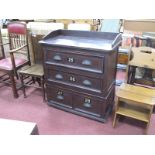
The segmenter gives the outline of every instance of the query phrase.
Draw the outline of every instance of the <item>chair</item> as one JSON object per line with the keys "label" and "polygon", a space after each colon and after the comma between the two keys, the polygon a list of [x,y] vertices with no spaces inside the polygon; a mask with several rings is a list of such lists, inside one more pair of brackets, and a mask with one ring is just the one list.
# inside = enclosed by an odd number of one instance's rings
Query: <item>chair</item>
{"label": "chair", "polygon": [[[155,87],[155,68],[152,69],[144,66],[144,67],[139,66],[139,67],[137,66],[136,70],[132,71],[135,72],[135,78],[134,82],[145,85],[147,85]],[[154,54],[153,48],[155,48],[155,32],[142,32],[144,33],[140,36],[135,36],[136,42],[136,47],[139,47],[140,46],[139,42],[141,42],[143,47],[142,47],[144,51],[142,52],[144,53],[146,57],[149,56],[151,56],[153,60],[153,52]],[[141,51],[140,53],[138,49],[139,55],[141,55]],[[145,49],[147,53],[145,54]],[[150,50],[148,47],[151,47]],[[152,61],[150,60],[151,61],[147,63],[149,63]],[[145,45],[146,47],[144,47]]]}
{"label": "chair", "polygon": [[[7,25],[7,26],[9,41],[9,46],[10,50],[4,53],[3,57],[4,58],[0,60],[0,72],[1,70],[4,74],[0,78],[0,82],[2,82],[6,84],[11,84],[11,85],[14,97],[17,98],[18,96],[17,90],[18,90],[14,76],[18,79],[17,69],[18,70],[26,65],[30,65],[30,58],[28,44],[28,38],[26,24],[24,23],[16,22],[12,22]],[[6,57],[6,56],[7,52],[9,56]],[[6,77],[7,74],[10,77]],[[9,79],[10,81],[7,80]],[[11,83],[10,82],[11,80]]]}
{"label": "chair", "polygon": [[[98,29],[99,21],[96,19],[54,19],[53,22],[59,23],[63,23],[64,25],[64,29],[68,29],[68,25],[71,24],[76,24],[74,25],[79,24],[89,24],[90,26],[90,30],[92,31],[96,31]],[[77,29],[73,29],[76,30],[81,30],[79,28],[75,28]],[[86,29],[81,29],[84,30]],[[77,27],[76,25],[75,27]]]}
{"label": "chair", "polygon": [[[155,55],[155,49],[150,47],[142,46],[140,47],[132,47],[131,49],[132,55],[132,59],[131,57],[128,63],[127,76],[127,83],[132,84],[141,84],[142,86],[149,87],[155,87],[155,82],[152,75],[153,70],[155,70],[155,65],[154,61]],[[139,73],[137,72],[141,72],[141,74]]]}
{"label": "chair", "polygon": [[[41,88],[42,90],[43,97],[43,101],[47,100],[46,99],[45,94],[44,74],[43,67],[43,53],[40,44],[38,43],[42,38],[45,35],[53,30],[59,29],[63,29],[64,28],[64,24],[62,23],[53,23],[35,22],[31,22],[28,24],[28,28],[30,32],[32,47],[33,47],[34,61],[33,65],[32,65],[27,68],[23,69],[19,71],[20,78],[22,85],[24,97],[26,97],[25,87],[28,86],[32,86],[37,88]],[[26,78],[27,76],[31,77],[28,81]],[[37,82],[39,85],[34,84]]]}
{"label": "chair", "polygon": [[[122,35],[122,46],[120,46],[118,54],[118,63],[117,67],[122,73],[122,71],[127,69],[128,68],[127,63],[128,63],[128,59],[130,51],[130,47],[132,46],[137,47],[144,45],[146,46],[150,46],[150,39],[147,38],[142,35],[146,32],[154,32],[155,30],[155,21],[151,20],[125,20],[127,19],[123,20],[122,29],[123,34]],[[118,85],[119,85],[123,82],[122,80],[118,80],[117,86]]]}
{"label": "chair", "polygon": [[[28,86],[32,86],[36,88],[41,88],[42,90],[43,97],[43,101],[45,101],[45,95],[44,78],[44,74],[43,67],[42,63],[43,55],[42,51],[38,43],[38,41],[42,39],[43,36],[41,35],[33,36],[31,33],[31,40],[33,48],[34,54],[34,64],[33,64],[30,66],[19,71],[20,81],[21,79],[22,88],[24,96],[25,98],[26,96],[25,87]],[[38,85],[35,84],[37,81]]]}
{"label": "chair", "polygon": [[[5,42],[4,44],[4,37],[2,33],[3,33],[4,33],[4,29],[1,28],[3,28],[3,23],[1,20],[0,25],[0,59],[1,59],[5,58],[4,48],[5,47],[3,46],[8,44],[8,42]],[[3,32],[1,31],[3,30]]]}
{"label": "chair", "polygon": [[4,47],[2,39],[1,28],[0,29],[0,59],[3,59],[4,57]]}

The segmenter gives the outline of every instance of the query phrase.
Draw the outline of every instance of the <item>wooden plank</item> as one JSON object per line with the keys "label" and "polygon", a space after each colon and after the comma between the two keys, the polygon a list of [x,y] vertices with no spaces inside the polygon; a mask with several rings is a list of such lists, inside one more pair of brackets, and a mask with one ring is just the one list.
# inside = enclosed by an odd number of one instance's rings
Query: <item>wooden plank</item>
{"label": "wooden plank", "polygon": [[146,122],[149,122],[149,113],[146,113],[142,112],[132,109],[121,107],[119,107],[118,111],[115,112],[118,114],[132,118]]}
{"label": "wooden plank", "polygon": [[131,101],[141,104],[154,105],[155,105],[155,98],[154,98],[147,96],[139,95],[141,94],[125,91],[119,90],[116,94],[118,97],[119,95],[120,101],[122,97],[123,101],[127,100],[125,101],[128,102],[128,100]]}
{"label": "wooden plank", "polygon": [[149,89],[144,87],[132,85],[124,83],[119,87],[119,91],[120,90],[128,91],[129,92],[138,94],[143,96],[144,94],[144,96],[155,97],[155,89]]}

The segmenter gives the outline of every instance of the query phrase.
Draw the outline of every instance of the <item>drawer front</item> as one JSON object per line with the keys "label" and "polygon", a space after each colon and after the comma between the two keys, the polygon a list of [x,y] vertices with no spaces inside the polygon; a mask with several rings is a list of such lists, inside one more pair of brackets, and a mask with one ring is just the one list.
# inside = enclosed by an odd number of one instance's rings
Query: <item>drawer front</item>
{"label": "drawer front", "polygon": [[57,103],[55,104],[58,104],[62,106],[69,107],[67,108],[72,108],[72,94],[66,90],[60,87],[53,85],[48,85],[47,83],[47,90],[46,88],[47,96],[47,100],[49,101],[53,101]]}
{"label": "drawer front", "polygon": [[78,54],[78,51],[77,54],[64,52],[59,51],[49,50],[46,49],[45,59],[46,63],[52,63],[56,64],[54,63],[61,65],[66,65],[67,68],[68,64],[70,66],[76,67],[80,67],[80,69],[87,70],[95,71],[98,72],[103,73],[104,59],[104,57],[95,56],[91,55],[87,55]]}
{"label": "drawer front", "polygon": [[102,84],[102,80],[94,78],[84,76],[80,75],[72,74],[73,73],[68,73],[56,70],[51,70],[48,66],[47,80],[49,81],[53,80],[51,81],[56,81],[64,83],[73,85],[79,87],[84,88],[89,90],[89,89],[93,91],[94,89],[99,92],[101,92]]}
{"label": "drawer front", "polygon": [[79,111],[92,115],[99,117],[102,115],[101,112],[102,111],[104,111],[105,107],[103,103],[104,102],[96,98],[90,96],[84,95],[74,94],[73,97],[73,106],[75,110]]}

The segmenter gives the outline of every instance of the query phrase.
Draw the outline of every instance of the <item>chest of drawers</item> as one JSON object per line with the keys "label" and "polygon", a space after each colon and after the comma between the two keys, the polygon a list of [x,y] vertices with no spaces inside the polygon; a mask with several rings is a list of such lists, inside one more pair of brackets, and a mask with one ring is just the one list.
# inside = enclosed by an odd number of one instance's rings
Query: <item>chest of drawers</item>
{"label": "chest of drawers", "polygon": [[118,47],[121,41],[121,35],[116,33],[93,32],[83,31],[57,30],[49,34],[40,42],[43,48],[44,54],[44,66],[47,98],[48,104],[54,107],[99,121],[105,122],[109,112],[113,105],[115,88],[114,84],[115,84],[116,67],[117,53]]}

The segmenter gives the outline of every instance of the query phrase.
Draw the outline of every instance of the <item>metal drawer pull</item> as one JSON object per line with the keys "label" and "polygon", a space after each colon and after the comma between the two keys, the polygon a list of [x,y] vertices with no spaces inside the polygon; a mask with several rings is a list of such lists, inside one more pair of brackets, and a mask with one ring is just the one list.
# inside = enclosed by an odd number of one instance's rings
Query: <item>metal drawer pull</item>
{"label": "metal drawer pull", "polygon": [[86,98],[85,97],[83,106],[87,108],[91,108],[92,107],[91,102],[92,101],[88,98]]}
{"label": "metal drawer pull", "polygon": [[84,79],[83,84],[87,86],[91,86],[92,85],[91,81],[87,80],[85,80]]}
{"label": "metal drawer pull", "polygon": [[87,65],[88,66],[92,65],[92,62],[89,60],[83,60],[82,63],[83,65]]}
{"label": "metal drawer pull", "polygon": [[57,61],[61,61],[63,59],[58,55],[56,55],[52,58]]}
{"label": "metal drawer pull", "polygon": [[63,79],[63,76],[60,74],[56,74],[55,77],[56,79],[61,80]]}
{"label": "metal drawer pull", "polygon": [[57,99],[62,100],[64,99],[63,92],[62,91],[58,91],[57,95]]}
{"label": "metal drawer pull", "polygon": [[68,60],[68,62],[74,63],[74,58],[73,57],[69,57]]}
{"label": "metal drawer pull", "polygon": [[69,80],[73,82],[77,81],[76,80],[75,77],[71,76],[70,76]]}

